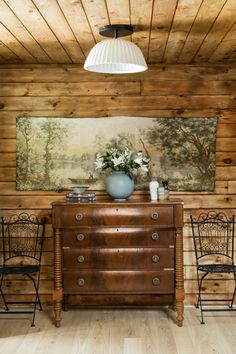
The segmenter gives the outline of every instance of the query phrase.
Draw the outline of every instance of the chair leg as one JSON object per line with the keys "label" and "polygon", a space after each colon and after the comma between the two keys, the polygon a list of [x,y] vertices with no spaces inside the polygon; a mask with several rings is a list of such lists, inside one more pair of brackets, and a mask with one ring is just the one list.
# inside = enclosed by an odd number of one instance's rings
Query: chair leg
{"label": "chair leg", "polygon": [[9,311],[9,307],[8,306],[4,295],[2,290],[3,276],[2,274],[0,284],[0,291],[4,304],[6,312],[7,311]]}
{"label": "chair leg", "polygon": [[233,306],[235,296],[236,290],[236,273],[234,272],[235,287],[234,290],[232,298],[231,303],[229,307],[232,308]]}
{"label": "chair leg", "polygon": [[33,316],[32,320],[31,327],[34,327],[35,325],[35,320],[36,306],[38,302],[40,310],[41,311],[43,310],[42,307],[39,296],[38,291],[39,280],[39,276],[38,275],[37,286],[35,280],[30,274],[26,274],[26,276],[27,276],[32,280],[35,290],[35,294],[34,309]]}
{"label": "chair leg", "polygon": [[198,297],[197,304],[194,306],[197,308],[199,308],[200,296],[200,294],[202,282],[205,277],[208,273],[206,273],[202,276],[200,280],[199,279],[199,275],[197,272],[198,287]]}
{"label": "chair leg", "polygon": [[202,303],[201,296],[201,288],[203,279],[207,276],[208,272],[206,273],[202,276],[200,280],[199,279],[199,275],[197,272],[198,282],[198,298],[196,306],[196,308],[199,308],[199,304],[200,304],[201,318],[201,324],[205,324],[203,317]]}

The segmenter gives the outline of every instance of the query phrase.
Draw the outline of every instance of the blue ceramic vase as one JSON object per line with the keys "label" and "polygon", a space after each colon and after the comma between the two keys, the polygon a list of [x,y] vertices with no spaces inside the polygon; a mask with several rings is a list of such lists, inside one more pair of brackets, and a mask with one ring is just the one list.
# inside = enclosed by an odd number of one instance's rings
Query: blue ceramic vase
{"label": "blue ceramic vase", "polygon": [[121,171],[113,171],[111,175],[107,177],[105,184],[106,190],[110,197],[115,200],[119,201],[123,201],[127,199],[133,193],[134,187],[134,182],[125,172]]}

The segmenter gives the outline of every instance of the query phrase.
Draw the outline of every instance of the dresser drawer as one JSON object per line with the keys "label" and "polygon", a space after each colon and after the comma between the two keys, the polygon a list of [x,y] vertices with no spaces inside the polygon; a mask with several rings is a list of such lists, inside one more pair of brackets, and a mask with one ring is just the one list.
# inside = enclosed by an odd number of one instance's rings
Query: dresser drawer
{"label": "dresser drawer", "polygon": [[75,293],[107,293],[111,292],[122,293],[145,293],[168,294],[174,294],[174,271],[148,271],[150,272],[138,271],[89,271],[83,270],[81,271],[63,271],[64,278],[63,291],[70,294]]}
{"label": "dresser drawer", "polygon": [[64,269],[70,268],[77,269],[132,269],[153,269],[174,268],[174,248],[165,248],[163,247],[158,249],[150,248],[114,248],[88,249],[84,248],[76,249],[63,248],[63,265]]}
{"label": "dresser drawer", "polygon": [[149,246],[150,247],[174,245],[174,229],[160,229],[153,227],[147,227],[143,228],[131,227],[127,228],[123,227],[109,228],[111,227],[82,227],[84,226],[73,229],[65,229],[61,230],[62,240],[63,246],[67,246],[76,248],[81,247],[115,247],[118,245],[119,247],[136,246],[145,247]]}
{"label": "dresser drawer", "polygon": [[122,226],[135,225],[168,225],[169,227],[174,225],[174,212],[172,206],[127,206],[118,205],[109,207],[97,206],[75,206],[68,208],[62,206],[60,213],[60,227],[65,228],[78,226],[101,225],[117,226],[122,225]]}

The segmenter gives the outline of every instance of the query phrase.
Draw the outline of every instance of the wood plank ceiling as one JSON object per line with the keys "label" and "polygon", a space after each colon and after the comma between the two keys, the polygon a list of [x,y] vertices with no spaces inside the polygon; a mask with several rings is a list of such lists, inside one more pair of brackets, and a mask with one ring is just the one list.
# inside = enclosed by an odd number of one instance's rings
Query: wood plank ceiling
{"label": "wood plank ceiling", "polygon": [[232,63],[236,61],[236,0],[80,0],[0,0],[0,64],[15,63],[41,63],[45,64],[52,63],[62,63],[66,64],[79,63],[84,63],[85,58],[95,43],[105,38],[99,35],[98,30],[102,25],[120,23],[133,24],[135,32],[130,39],[140,47],[148,63],[152,64],[165,63],[183,63],[187,64],[216,63]]}

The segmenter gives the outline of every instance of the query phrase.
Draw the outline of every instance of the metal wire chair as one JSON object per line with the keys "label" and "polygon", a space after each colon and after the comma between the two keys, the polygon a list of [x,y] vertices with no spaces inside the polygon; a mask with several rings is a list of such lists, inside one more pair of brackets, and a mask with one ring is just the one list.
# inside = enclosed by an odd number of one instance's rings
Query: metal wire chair
{"label": "metal wire chair", "polygon": [[[45,229],[46,219],[39,220],[35,215],[30,215],[26,213],[22,213],[19,215],[14,215],[8,219],[1,218],[2,249],[3,263],[0,269],[0,291],[5,307],[5,311],[0,311],[0,313],[9,314],[24,314],[29,313],[33,314],[31,326],[35,326],[35,314],[37,305],[39,305],[39,309],[42,310],[42,306],[40,300],[38,291],[40,276],[40,269]],[[35,295],[34,301],[7,301],[3,289],[3,279],[9,275],[23,275],[29,278],[32,282],[34,287]],[[32,309],[27,310],[8,308],[12,304],[33,304]],[[10,280],[14,284],[14,278]]]}
{"label": "metal wire chair", "polygon": [[[201,316],[201,323],[204,324],[203,315],[203,311],[219,311],[234,310],[233,305],[236,289],[236,267],[234,264],[234,230],[235,216],[229,217],[229,218],[222,212],[209,211],[208,213],[202,213],[196,218],[190,216],[194,245],[196,260],[198,287],[198,298],[196,306],[198,308],[200,304]],[[234,277],[235,285],[232,298],[231,299],[221,298],[202,298],[202,283],[204,279],[210,272],[210,274],[217,273],[232,273]],[[202,306],[207,302],[217,303],[228,302],[230,307],[226,308],[206,308]]]}

